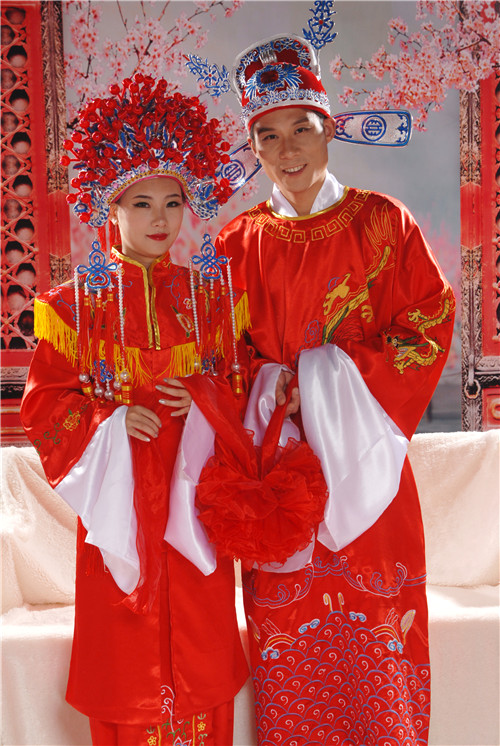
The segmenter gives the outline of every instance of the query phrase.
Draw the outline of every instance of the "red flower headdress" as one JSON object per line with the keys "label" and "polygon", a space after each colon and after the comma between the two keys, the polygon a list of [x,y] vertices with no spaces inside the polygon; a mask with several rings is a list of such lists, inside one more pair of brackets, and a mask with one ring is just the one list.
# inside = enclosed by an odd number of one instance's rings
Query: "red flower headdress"
{"label": "red flower headdress", "polygon": [[87,103],[79,115],[78,128],[63,145],[73,156],[63,156],[61,161],[64,166],[74,162],[78,174],[70,183],[78,191],[68,196],[68,202],[73,205],[81,221],[97,227],[103,226],[107,221],[110,205],[125,189],[138,180],[154,176],[168,176],[180,182],[189,205],[195,214],[204,219],[213,217],[232,192],[228,180],[219,176],[220,165],[229,162],[230,144],[223,139],[218,120],[207,118],[206,110],[197,97],[187,97],[178,92],[171,94],[167,92],[168,84],[163,78],[155,82],[152,77],[136,74],[133,79],[125,79],[121,85],[115,84],[110,87],[110,97],[97,98]]}

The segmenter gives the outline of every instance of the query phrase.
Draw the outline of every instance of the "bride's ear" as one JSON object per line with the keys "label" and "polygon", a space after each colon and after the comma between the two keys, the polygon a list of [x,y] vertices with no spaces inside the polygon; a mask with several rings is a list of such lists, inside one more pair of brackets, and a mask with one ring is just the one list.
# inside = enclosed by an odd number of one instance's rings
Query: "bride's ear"
{"label": "bride's ear", "polygon": [[116,226],[118,225],[117,210],[117,203],[112,203],[109,208],[109,219],[112,224]]}

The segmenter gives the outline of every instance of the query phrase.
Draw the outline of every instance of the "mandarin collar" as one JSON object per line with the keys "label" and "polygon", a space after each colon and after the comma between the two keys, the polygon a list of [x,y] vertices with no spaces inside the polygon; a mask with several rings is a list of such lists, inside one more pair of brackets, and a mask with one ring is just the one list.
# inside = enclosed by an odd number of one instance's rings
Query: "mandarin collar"
{"label": "mandarin collar", "polygon": [[172,264],[170,254],[168,251],[163,255],[154,259],[147,270],[144,265],[137,261],[128,257],[121,252],[121,246],[117,245],[114,245],[111,250],[112,257],[128,267],[133,267],[150,276],[156,271],[162,272],[168,270]]}
{"label": "mandarin collar", "polygon": [[[341,185],[333,174],[327,171],[321,188],[312,206],[310,215],[323,211],[334,205],[342,198],[345,188]],[[296,211],[287,199],[285,198],[276,185],[274,185],[271,197],[269,201],[271,209],[277,214],[281,216],[290,218],[299,217]]]}

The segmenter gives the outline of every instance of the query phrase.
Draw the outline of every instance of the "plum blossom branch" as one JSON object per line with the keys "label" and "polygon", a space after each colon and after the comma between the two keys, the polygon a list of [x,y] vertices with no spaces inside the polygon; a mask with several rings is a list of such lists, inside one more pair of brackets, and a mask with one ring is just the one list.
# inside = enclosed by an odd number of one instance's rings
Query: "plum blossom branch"
{"label": "plum blossom branch", "polygon": [[[388,45],[400,49],[391,53],[383,44],[373,53],[370,61],[360,58],[350,64],[338,55],[330,62],[330,73],[339,81],[344,71],[348,72],[354,82],[351,86],[346,85],[337,97],[343,106],[357,105],[364,109],[393,108],[409,108],[417,112],[414,128],[424,130],[430,111],[439,111],[450,89],[472,91],[479,81],[489,76],[500,65],[500,16],[497,3],[486,0],[470,0],[466,3],[455,0],[418,0],[416,20],[422,22],[417,31],[410,31],[407,24],[400,17],[389,20]],[[381,81],[381,85],[371,89],[367,82],[368,77]]]}
{"label": "plum blossom branch", "polygon": [[66,84],[73,91],[76,102],[68,101],[69,128],[75,127],[77,112],[88,98],[105,95],[110,83],[139,72],[147,75],[168,77],[172,92],[179,88],[181,78],[186,75],[182,45],[189,37],[197,49],[203,48],[208,38],[208,27],[217,20],[216,12],[220,10],[225,18],[231,15],[241,6],[243,0],[194,0],[194,11],[187,15],[181,12],[177,17],[170,13],[170,22],[166,24],[167,10],[175,9],[175,5],[168,0],[164,3],[152,3],[149,10],[142,1],[138,3],[125,3],[115,0],[118,25],[123,27],[123,35],[116,40],[102,37],[102,3],[94,0],[66,0],[64,7],[69,16],[73,49],[65,55]]}

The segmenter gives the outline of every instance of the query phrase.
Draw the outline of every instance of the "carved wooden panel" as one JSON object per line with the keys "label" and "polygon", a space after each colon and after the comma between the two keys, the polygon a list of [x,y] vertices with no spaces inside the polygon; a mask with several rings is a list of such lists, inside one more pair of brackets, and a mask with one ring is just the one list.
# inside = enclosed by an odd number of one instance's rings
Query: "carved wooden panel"
{"label": "carved wooden panel", "polygon": [[461,198],[461,245],[462,287],[462,429],[467,430],[482,430],[500,427],[500,416],[498,404],[500,381],[500,76],[498,72],[481,83],[473,93],[463,93],[460,100]]}
{"label": "carved wooden panel", "polygon": [[2,207],[1,217],[2,235],[2,307],[1,330],[2,362],[2,444],[24,442],[25,438],[19,419],[19,406],[31,357],[36,346],[33,327],[33,303],[36,295],[69,278],[71,273],[69,234],[69,216],[65,198],[67,178],[59,165],[59,153],[65,129],[65,108],[61,11],[60,2],[17,1],[1,3],[2,102],[1,131]]}

